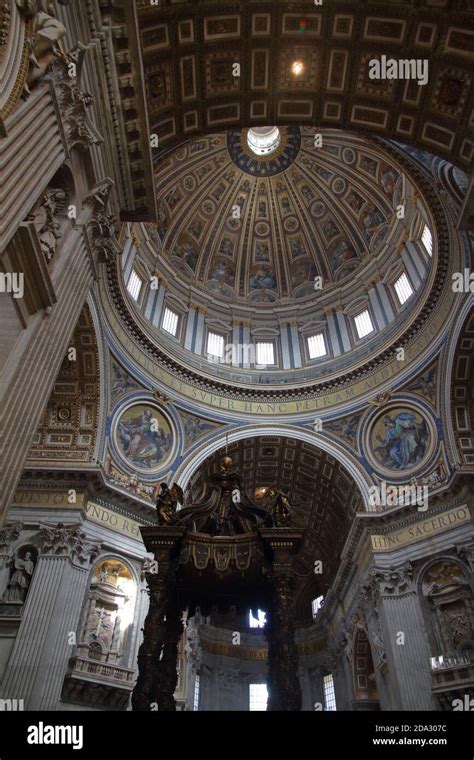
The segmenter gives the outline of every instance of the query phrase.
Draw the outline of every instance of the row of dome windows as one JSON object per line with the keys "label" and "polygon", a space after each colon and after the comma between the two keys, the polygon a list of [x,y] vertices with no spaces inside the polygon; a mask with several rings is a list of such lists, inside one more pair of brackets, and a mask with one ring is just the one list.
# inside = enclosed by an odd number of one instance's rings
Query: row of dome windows
{"label": "row of dome windows", "polygon": [[[224,360],[227,348],[225,336],[210,330],[207,335],[207,356],[212,360]],[[255,341],[255,365],[260,366],[276,365],[274,341],[268,341]],[[313,360],[327,356],[328,352],[324,332],[319,332],[306,338],[309,359]],[[375,330],[373,319],[367,307],[353,318],[358,339],[363,339]],[[404,271],[394,283],[394,288],[400,304],[403,305],[414,294],[414,289],[406,273]],[[179,315],[166,305],[161,322],[161,329],[175,338],[178,331]],[[138,300],[143,282],[136,271],[132,269],[127,285],[127,290],[134,301]]]}
{"label": "row of dome windows", "polygon": [[[219,332],[209,325],[199,337],[200,345],[204,346],[204,354],[209,362],[225,363],[236,366],[259,369],[267,367],[279,368],[282,358],[280,354],[286,350],[279,343],[278,337],[270,337],[249,339],[245,346],[234,346],[227,331]],[[338,325],[334,323],[311,335],[301,335],[304,345],[295,346],[296,335],[288,338],[293,344],[291,350],[304,351],[306,361],[313,362],[330,356],[333,352],[337,356],[341,353],[340,337],[334,337],[334,332],[340,329],[347,332],[343,322]],[[392,318],[384,314],[381,324],[380,315],[372,313],[375,305],[371,302],[360,305],[360,310],[347,316],[346,322],[348,333],[345,338],[345,347],[348,340],[353,345],[374,333]],[[184,314],[165,301],[156,316],[152,316],[150,310],[147,317],[165,334],[179,341],[185,327]],[[409,267],[398,271],[396,279],[390,282],[394,298],[401,308],[411,298],[417,289],[420,281],[413,278],[413,274]],[[138,304],[150,303],[149,295],[146,290],[146,282],[130,261],[126,283],[127,290],[131,298]],[[428,259],[432,257],[433,247],[433,239],[430,227],[426,222],[421,231],[421,243]],[[286,354],[285,369],[290,366]],[[302,366],[296,362],[295,367]]]}

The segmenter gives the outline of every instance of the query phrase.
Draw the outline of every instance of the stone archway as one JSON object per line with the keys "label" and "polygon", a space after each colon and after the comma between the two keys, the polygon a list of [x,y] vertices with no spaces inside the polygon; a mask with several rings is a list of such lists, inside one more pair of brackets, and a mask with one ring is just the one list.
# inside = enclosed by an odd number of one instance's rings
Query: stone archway
{"label": "stone archway", "polygon": [[294,426],[273,424],[260,426],[248,425],[226,433],[221,432],[190,454],[176,474],[178,483],[186,494],[186,503],[200,500],[207,484],[219,469],[222,456],[227,452],[241,476],[244,493],[258,504],[265,506],[266,492],[272,488],[286,493],[291,509],[293,526],[304,530],[304,538],[298,553],[296,564],[299,579],[295,592],[296,614],[300,625],[310,624],[312,620],[312,600],[328,593],[338,573],[338,558],[343,550],[351,522],[356,514],[368,508],[370,503],[366,496],[367,482],[355,463],[351,461],[341,447],[309,431]]}
{"label": "stone archway", "polygon": [[284,436],[308,443],[328,453],[342,465],[355,482],[360,492],[362,500],[367,511],[370,511],[369,490],[371,482],[367,474],[354,458],[343,447],[319,434],[291,425],[269,423],[261,426],[251,425],[245,425],[226,432],[220,432],[196,449],[189,453],[175,473],[175,480],[181,488],[185,490],[193,474],[197,469],[210,455],[229,444],[245,438],[252,438],[260,436]]}

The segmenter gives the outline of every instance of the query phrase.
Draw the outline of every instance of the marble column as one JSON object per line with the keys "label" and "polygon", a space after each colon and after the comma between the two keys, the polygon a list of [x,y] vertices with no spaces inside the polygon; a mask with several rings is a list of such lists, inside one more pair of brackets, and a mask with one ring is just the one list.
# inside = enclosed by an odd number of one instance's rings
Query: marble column
{"label": "marble column", "polygon": [[88,542],[78,525],[65,527],[60,525],[40,527],[43,542],[24,608],[21,622],[2,685],[3,698],[25,699],[25,708],[29,710],[52,710],[57,708],[68,663],[72,650],[70,634],[76,632],[82,605],[87,588],[90,565],[100,548]]}

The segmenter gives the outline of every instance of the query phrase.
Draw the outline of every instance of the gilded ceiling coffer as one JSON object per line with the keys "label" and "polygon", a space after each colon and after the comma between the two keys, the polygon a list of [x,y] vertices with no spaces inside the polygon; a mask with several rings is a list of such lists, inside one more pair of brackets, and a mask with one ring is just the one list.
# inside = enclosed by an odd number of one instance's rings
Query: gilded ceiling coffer
{"label": "gilded ceiling coffer", "polygon": [[198,606],[205,615],[214,607],[225,613],[231,605],[243,612],[259,604],[269,611],[268,641],[269,647],[268,710],[301,710],[301,691],[297,675],[298,657],[295,640],[294,580],[292,562],[302,538],[303,530],[291,528],[291,513],[287,498],[275,489],[270,490],[272,496],[267,509],[253,504],[243,490],[241,475],[233,469],[232,460],[226,456],[221,461],[220,471],[209,479],[205,496],[199,503],[177,510],[178,503],[185,501],[181,488],[162,485],[157,504],[158,527],[142,527],[141,532],[146,548],[155,558],[146,571],[150,597],[150,605],[144,628],[144,638],[138,654],[138,677],[132,697],[132,706],[135,711],[163,710],[172,711],[176,709],[173,695],[176,687],[178,645],[183,629],[183,611],[191,616]]}

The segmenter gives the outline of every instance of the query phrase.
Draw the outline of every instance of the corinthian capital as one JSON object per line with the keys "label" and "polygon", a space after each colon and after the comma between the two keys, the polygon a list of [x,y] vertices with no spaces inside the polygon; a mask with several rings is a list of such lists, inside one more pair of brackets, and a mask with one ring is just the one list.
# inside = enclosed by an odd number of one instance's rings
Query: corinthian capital
{"label": "corinthian capital", "polygon": [[23,524],[20,522],[15,522],[6,525],[0,529],[0,548],[7,547],[18,537],[20,533],[23,528]]}
{"label": "corinthian capital", "polygon": [[67,526],[62,523],[54,525],[40,524],[40,532],[42,539],[42,545],[41,552],[42,556],[67,556],[75,563],[82,565],[86,565],[96,557],[100,550],[100,546],[87,541],[86,535],[80,528],[80,524],[75,524]]}
{"label": "corinthian capital", "polygon": [[399,596],[413,592],[413,578],[414,572],[411,562],[407,561],[402,565],[397,567],[391,566],[388,568],[373,568],[370,575],[379,588],[380,595],[384,597]]}

